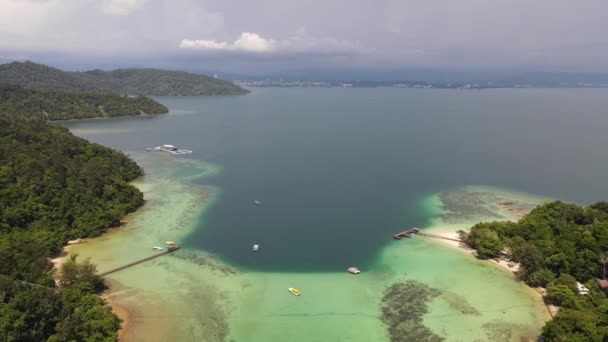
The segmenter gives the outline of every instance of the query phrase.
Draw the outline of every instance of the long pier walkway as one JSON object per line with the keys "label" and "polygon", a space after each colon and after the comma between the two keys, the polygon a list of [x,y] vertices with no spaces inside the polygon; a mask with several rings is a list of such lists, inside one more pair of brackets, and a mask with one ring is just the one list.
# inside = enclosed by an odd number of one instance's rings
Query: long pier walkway
{"label": "long pier walkway", "polygon": [[459,242],[463,242],[460,239],[429,233],[422,232],[419,228],[412,228],[407,230],[406,230],[393,235],[393,238],[399,240],[403,237],[407,237],[408,238],[415,235],[420,235],[422,236],[434,238],[447,240]]}
{"label": "long pier walkway", "polygon": [[419,235],[434,238],[447,240],[459,242],[462,242],[462,240],[456,238],[448,237],[440,235],[428,233],[420,232],[418,232],[417,235]]}
{"label": "long pier walkway", "polygon": [[178,246],[174,246],[170,247],[165,251],[152,255],[148,257],[137,260],[121,266],[115,268],[98,274],[100,276],[105,276],[112,273],[131,267],[136,265],[153,259],[179,250],[181,248]]}

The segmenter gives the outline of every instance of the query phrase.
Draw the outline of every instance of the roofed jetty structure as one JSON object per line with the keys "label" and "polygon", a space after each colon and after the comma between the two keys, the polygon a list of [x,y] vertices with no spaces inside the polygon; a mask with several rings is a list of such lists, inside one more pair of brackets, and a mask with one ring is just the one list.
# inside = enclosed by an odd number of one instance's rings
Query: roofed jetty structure
{"label": "roofed jetty structure", "polygon": [[420,229],[415,227],[404,231],[400,232],[394,235],[393,234],[394,239],[399,240],[402,238],[400,237],[405,237],[409,238],[410,236],[410,234],[418,234],[420,231]]}

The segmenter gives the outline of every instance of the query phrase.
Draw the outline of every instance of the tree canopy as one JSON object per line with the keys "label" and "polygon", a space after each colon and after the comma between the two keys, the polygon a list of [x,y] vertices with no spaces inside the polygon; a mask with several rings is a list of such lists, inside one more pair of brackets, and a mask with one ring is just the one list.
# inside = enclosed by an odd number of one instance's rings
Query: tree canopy
{"label": "tree canopy", "polygon": [[231,82],[203,75],[184,72],[144,68],[119,69],[110,71],[96,70],[81,72],[69,72],[27,61],[28,62],[14,62],[0,65],[0,82],[22,86],[27,89],[46,91],[79,92],[90,93],[111,93],[129,95],[174,96],[225,95],[241,95],[249,92]]}
{"label": "tree canopy", "polygon": [[[493,257],[503,253],[521,266],[518,277],[529,285],[547,287],[549,300],[562,308],[554,319],[548,322],[543,331],[543,336],[546,341],[600,341],[608,339],[608,300],[605,293],[598,286],[596,280],[605,278],[605,265],[608,261],[608,202],[598,202],[587,207],[556,201],[540,205],[518,222],[490,222],[480,223],[472,227],[470,232],[464,234],[464,243],[477,250],[480,256]],[[577,281],[584,283],[592,292],[588,295],[580,295],[577,286]]]}
{"label": "tree canopy", "polygon": [[168,108],[154,100],[141,96],[130,97],[113,94],[89,93],[73,93],[27,90],[19,86],[6,84],[0,84],[0,113],[11,116],[23,116],[42,115],[49,120],[62,120],[141,115],[142,114],[153,114],[168,113]]}
{"label": "tree canopy", "polygon": [[48,123],[42,114],[21,115],[17,113],[0,111],[0,341],[115,341],[120,321],[96,294],[106,286],[96,274],[95,267],[87,260],[79,263],[74,256],[67,260],[60,271],[59,288],[55,283],[50,258],[58,254],[69,239],[99,235],[108,228],[119,225],[121,217],[143,205],[143,194],[128,182],[142,175],[143,171],[135,162],[122,153],[73,136],[66,128]]}

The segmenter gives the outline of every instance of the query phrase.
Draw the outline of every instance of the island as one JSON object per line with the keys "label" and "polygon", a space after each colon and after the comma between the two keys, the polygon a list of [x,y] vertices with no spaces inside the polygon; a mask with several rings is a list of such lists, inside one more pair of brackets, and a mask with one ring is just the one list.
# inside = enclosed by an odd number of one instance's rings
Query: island
{"label": "island", "polygon": [[0,111],[0,336],[8,341],[115,341],[121,321],[98,295],[105,287],[105,283],[89,260],[79,262],[76,255],[71,255],[58,270],[54,268],[51,258],[59,255],[69,240],[102,234],[106,229],[120,225],[122,216],[134,211],[143,204],[143,194],[128,182],[143,175],[143,170],[132,160],[121,152],[95,144],[74,136],[66,128],[48,123],[42,115],[22,115],[2,107]]}
{"label": "island", "polygon": [[608,305],[606,273],[606,265],[608,256],[608,202],[600,202],[584,207],[574,204],[555,201],[540,205],[517,222],[485,222],[474,225],[468,232],[460,231],[460,237],[467,246],[476,250],[477,256],[481,258],[496,258],[501,257],[519,265],[519,269],[516,273],[517,277],[532,287],[539,287],[544,294],[546,303],[559,307],[557,314],[544,326],[542,335],[545,341],[603,341],[608,335]]}
{"label": "island", "polygon": [[8,113],[21,116],[42,115],[49,120],[64,120],[79,119],[102,118],[124,116],[132,116],[167,113],[168,108],[156,101],[144,96],[128,96],[106,93],[76,93],[49,91],[27,90],[18,85],[0,84],[0,112]]}
{"label": "island", "polygon": [[89,93],[112,93],[124,95],[169,96],[243,95],[250,92],[229,81],[214,78],[209,76],[184,72],[144,68],[119,69],[110,71],[96,70],[81,72],[74,72],[64,71],[45,65],[28,61],[0,64],[0,83],[19,85],[27,89],[43,91],[55,91]]}

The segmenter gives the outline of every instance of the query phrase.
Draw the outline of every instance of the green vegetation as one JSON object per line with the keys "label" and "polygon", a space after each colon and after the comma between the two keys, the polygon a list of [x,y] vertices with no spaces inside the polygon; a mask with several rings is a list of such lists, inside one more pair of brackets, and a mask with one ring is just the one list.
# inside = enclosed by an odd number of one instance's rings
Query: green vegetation
{"label": "green vegetation", "polygon": [[27,89],[45,91],[55,91],[95,93],[113,93],[131,95],[173,96],[222,95],[240,95],[248,93],[248,91],[228,81],[216,79],[208,76],[176,71],[172,71],[153,69],[121,69],[110,71],[96,70],[84,72],[68,72],[40,64],[29,62],[13,62],[0,65],[0,82],[19,85]]}
{"label": "green vegetation", "polygon": [[[539,206],[518,222],[498,222],[480,223],[471,228],[469,233],[460,233],[466,245],[476,249],[481,257],[495,257],[502,253],[522,266],[517,276],[531,286],[540,286],[547,287],[547,300],[561,307],[554,319],[547,323],[543,331],[544,341],[608,341],[608,296],[598,285],[596,279],[605,279],[605,265],[608,261],[608,202],[601,202],[585,207],[556,201]],[[576,285],[577,280],[585,285],[591,292],[587,295],[580,295]]]}
{"label": "green vegetation", "polygon": [[19,86],[4,84],[0,84],[0,113],[6,113],[19,116],[28,116],[34,114],[44,114],[48,120],[84,119],[89,118],[125,116],[132,116],[144,114],[152,114],[167,113],[169,108],[151,99],[143,96],[129,97],[112,94],[72,93],[26,90]]}
{"label": "green vegetation", "polygon": [[53,266],[49,259],[59,253],[69,239],[99,235],[109,227],[120,225],[120,218],[144,204],[142,193],[127,182],[143,175],[142,169],[124,154],[73,136],[66,128],[49,124],[42,114],[22,116],[12,110],[8,112],[0,111],[0,341],[115,341],[119,320],[96,294],[104,288],[103,280],[95,275],[95,267],[88,262],[77,263],[76,257],[70,258],[61,269],[58,288],[53,279]]}
{"label": "green vegetation", "polygon": [[104,301],[96,295],[99,286],[103,286],[103,280],[95,274],[96,270],[88,261],[79,264],[73,254],[61,268],[59,278],[61,285],[58,289],[18,281],[6,275],[0,275],[0,333],[0,340],[5,341],[47,341],[51,342],[68,341],[116,341],[116,333],[120,326],[120,320],[111,311]]}

